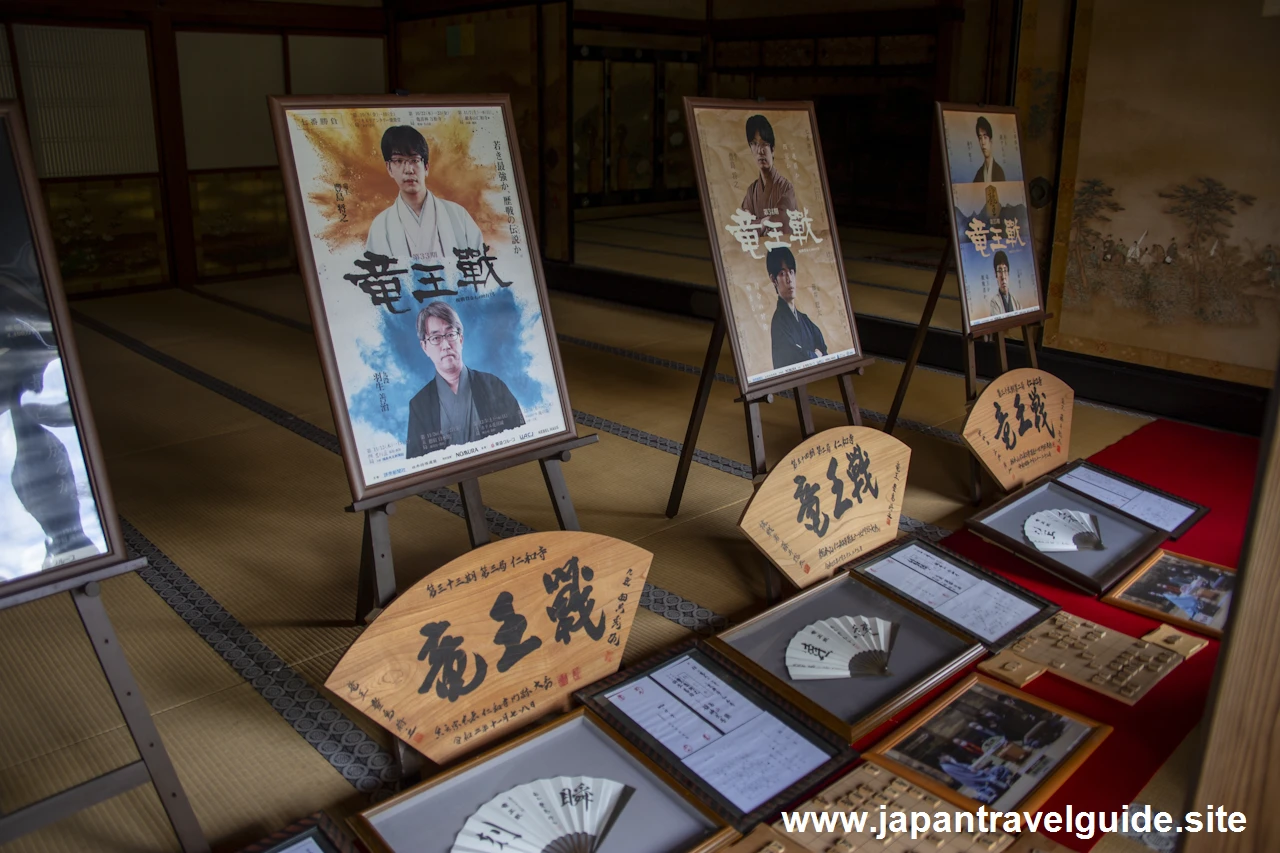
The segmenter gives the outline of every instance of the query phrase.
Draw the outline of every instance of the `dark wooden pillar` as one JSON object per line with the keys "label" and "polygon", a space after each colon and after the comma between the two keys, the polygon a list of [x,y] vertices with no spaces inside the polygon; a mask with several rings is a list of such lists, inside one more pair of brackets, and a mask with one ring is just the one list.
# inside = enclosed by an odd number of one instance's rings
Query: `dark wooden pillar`
{"label": "dark wooden pillar", "polygon": [[172,16],[162,8],[151,14],[151,47],[152,51],[161,181],[165,207],[172,283],[180,287],[193,287],[198,277],[192,199],[185,150],[185,141],[179,83],[178,54]]}

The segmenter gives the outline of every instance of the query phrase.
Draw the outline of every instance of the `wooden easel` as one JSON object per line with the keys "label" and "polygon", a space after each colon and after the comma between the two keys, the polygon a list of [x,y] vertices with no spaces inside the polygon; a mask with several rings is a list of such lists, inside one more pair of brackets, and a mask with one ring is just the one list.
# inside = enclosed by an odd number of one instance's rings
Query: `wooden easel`
{"label": "wooden easel", "polygon": [[[371,622],[397,594],[392,557],[388,517],[394,514],[396,501],[430,492],[452,484],[448,478],[416,484],[405,489],[354,503],[347,507],[346,512],[364,512],[364,526],[357,595],[356,623]],[[539,462],[560,528],[564,530],[580,530],[579,524],[561,468],[561,462],[568,462],[573,450],[598,442],[598,434],[567,439],[549,447],[544,447],[472,469],[473,476],[458,484],[472,549],[490,542],[478,477],[529,462]]]}
{"label": "wooden easel", "polygon": [[[988,341],[993,334],[996,340],[1000,374],[1009,370],[1006,342],[1006,330],[1021,327],[1030,367],[1039,368],[1032,330],[1049,315],[1041,310],[1027,315],[1020,315],[984,325],[981,334],[976,336],[968,329],[961,332],[964,365],[966,412],[978,397],[975,351],[975,342],[978,337]],[[883,430],[891,434],[903,404],[908,386],[921,353],[945,278],[955,261],[952,239],[947,237],[930,291]],[[970,453],[970,468],[971,500],[975,505],[982,499],[982,471],[976,458]]]}
{"label": "wooden easel", "polygon": [[64,818],[149,782],[153,787],[184,853],[207,853],[210,849],[145,702],[100,597],[100,581],[145,568],[146,558],[138,558],[0,598],[0,610],[63,592],[69,592],[101,668],[140,756],[137,760],[5,815],[0,812],[0,846]]}
{"label": "wooden easel", "polygon": [[[685,486],[696,448],[696,442],[706,410],[726,332],[726,322],[723,310],[717,313],[702,370],[692,412],[681,451],[665,515],[672,519],[678,514]],[[788,389],[792,391],[803,438],[808,438],[816,432],[806,384],[787,386],[785,377],[781,377],[778,383],[734,400],[744,404],[752,477],[757,486],[760,477],[768,472],[759,404],[771,402],[775,394]],[[862,421],[851,378],[854,373],[861,374],[866,367],[874,363],[874,359],[864,357],[853,362],[842,362],[828,373],[805,377],[810,381],[825,379],[834,376],[838,378],[846,413],[851,424],[861,426]]]}

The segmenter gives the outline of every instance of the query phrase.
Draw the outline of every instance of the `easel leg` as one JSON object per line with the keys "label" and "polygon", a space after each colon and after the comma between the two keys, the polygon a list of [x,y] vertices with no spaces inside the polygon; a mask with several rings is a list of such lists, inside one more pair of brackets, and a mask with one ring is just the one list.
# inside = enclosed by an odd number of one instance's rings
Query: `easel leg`
{"label": "easel leg", "polygon": [[802,434],[802,438],[806,439],[816,433],[812,410],[806,385],[799,385],[793,391]]}
{"label": "easel leg", "polygon": [[478,548],[488,543],[491,537],[486,523],[484,509],[478,479],[463,480],[459,485],[459,490],[463,499],[465,516],[470,540],[472,548]]}
{"label": "easel leg", "polygon": [[977,385],[974,338],[967,336],[964,338],[965,384],[965,391],[966,407],[978,397]]}
{"label": "easel leg", "polygon": [[851,375],[846,373],[839,376],[838,380],[846,413],[851,424],[857,426],[862,426],[862,419],[856,397]]}
{"label": "easel leg", "polygon": [[72,591],[71,595],[111,690],[182,849],[186,853],[206,853],[210,849],[133,675],[101,600],[98,583],[90,583],[83,588]]}
{"label": "easel leg", "polygon": [[[974,338],[965,335],[964,342],[965,382],[966,410],[968,411],[978,396],[977,383]],[[983,489],[982,479],[983,473],[975,455],[970,450],[969,454],[971,501],[974,505],[981,504]],[[1004,353],[1003,342],[1003,335],[999,341],[1002,357]]]}
{"label": "easel leg", "polygon": [[424,768],[429,764],[423,755],[409,746],[396,737],[394,741],[396,757],[401,769],[401,780],[402,786],[407,787],[422,781]]}
{"label": "easel leg", "polygon": [[996,341],[998,356],[999,370],[1001,374],[1008,372],[1009,368],[1008,358],[1006,344],[1007,340],[1005,331],[996,332]]}
{"label": "easel leg", "polygon": [[1023,338],[1026,349],[1029,366],[1034,369],[1038,369],[1038,358],[1033,335],[1035,326],[1022,326]]}
{"label": "easel leg", "polygon": [[562,530],[581,530],[574,506],[570,498],[560,459],[553,457],[540,460],[540,464],[546,485],[550,494],[558,523]]}
{"label": "easel leg", "polygon": [[762,425],[759,408],[759,401],[744,401],[751,467],[753,479],[767,473],[767,464]]}
{"label": "easel leg", "polygon": [[923,348],[944,280],[951,262],[952,245],[949,238],[944,247],[930,292],[906,362],[903,367],[903,372],[885,423],[885,433],[892,433],[902,406],[909,383]]}
{"label": "easel leg", "polygon": [[781,601],[783,592],[783,578],[780,570],[767,559],[761,557],[760,561],[764,574],[766,597],[766,603],[771,605]]}
{"label": "easel leg", "polygon": [[678,513],[685,486],[695,451],[697,439],[708,402],[710,392],[715,380],[715,374],[726,331],[725,321],[721,313],[714,323],[696,394],[693,408],[678,463],[666,511],[667,518],[674,518]]}
{"label": "easel leg", "polygon": [[357,596],[356,623],[371,621],[396,595],[396,584],[393,566],[389,528],[389,515],[394,507],[390,505],[365,510],[364,526]]}

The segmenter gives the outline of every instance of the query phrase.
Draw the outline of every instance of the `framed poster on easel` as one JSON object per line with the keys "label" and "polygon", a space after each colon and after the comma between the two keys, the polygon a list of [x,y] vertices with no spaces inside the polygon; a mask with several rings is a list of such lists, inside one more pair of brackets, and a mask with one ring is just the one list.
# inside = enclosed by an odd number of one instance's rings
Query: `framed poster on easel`
{"label": "framed poster on easel", "polygon": [[66,301],[24,125],[18,105],[0,102],[0,306],[0,611],[68,591],[140,756],[137,760],[10,813],[0,812],[0,845],[142,784],[153,784],[184,853],[209,850],[198,823],[130,669],[100,597],[100,582],[146,567],[146,559],[129,559],[110,491],[83,380]]}
{"label": "framed poster on easel", "polygon": [[745,405],[754,474],[766,473],[758,405],[776,392],[793,391],[804,438],[815,433],[806,383],[838,376],[850,423],[861,424],[850,377],[871,363],[860,346],[842,258],[814,108],[812,102],[769,102],[684,98],[701,202],[720,292],[720,306],[667,511],[668,516],[676,515],[721,347],[727,335],[733,352],[738,385]]}
{"label": "framed poster on easel", "polygon": [[948,189],[949,230],[960,289],[964,332],[971,336],[1038,322],[1044,314],[1033,246],[1016,113],[1014,109],[937,104],[937,110]]}
{"label": "framed poster on easel", "polygon": [[[966,407],[978,397],[975,349],[975,339],[995,335],[1000,374],[1009,371],[1005,334],[1009,329],[1020,327],[1029,365],[1038,368],[1032,327],[1046,318],[1033,244],[1029,212],[1029,201],[1015,108],[943,103],[936,103],[936,128],[943,161],[948,228],[948,237],[884,429],[893,431],[948,271],[955,267],[961,305]],[[981,497],[978,463],[971,459],[971,480],[974,503]]]}
{"label": "framed poster on easel", "polygon": [[288,97],[270,99],[275,135],[320,358],[353,499],[352,510],[367,513],[361,589],[377,586],[375,595],[362,594],[360,618],[395,595],[385,512],[396,500],[452,484],[460,484],[473,546],[488,542],[477,477],[529,461],[540,461],[562,525],[571,530],[578,526],[559,465],[571,450],[597,439],[578,437],[566,390],[508,96]]}

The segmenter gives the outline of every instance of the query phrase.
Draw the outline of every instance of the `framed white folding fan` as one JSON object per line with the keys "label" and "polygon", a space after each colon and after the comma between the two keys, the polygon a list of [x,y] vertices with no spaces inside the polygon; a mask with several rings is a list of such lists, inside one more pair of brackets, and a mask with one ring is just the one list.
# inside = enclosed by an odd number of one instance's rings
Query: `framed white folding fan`
{"label": "framed white folding fan", "polygon": [[1024,534],[1033,547],[1042,552],[1065,552],[1085,549],[1102,550],[1104,546],[1099,535],[1097,517],[1085,511],[1066,509],[1051,509],[1033,513],[1024,523]]}
{"label": "framed white folding fan", "polygon": [[580,708],[452,767],[358,814],[350,823],[370,853],[711,853],[739,837],[735,829],[587,708]]}
{"label": "framed white folding fan", "polygon": [[794,680],[806,680],[890,675],[889,660],[898,627],[891,621],[878,617],[844,615],[820,620],[804,627],[793,636],[786,649],[786,663],[789,675]]}
{"label": "framed white folding fan", "polygon": [[627,787],[615,780],[582,776],[558,776],[521,784],[489,800],[470,816],[455,839],[450,853],[492,853],[496,849],[508,853],[595,853],[623,802]]}
{"label": "framed white folding fan", "polygon": [[965,520],[965,524],[980,537],[1004,548],[1093,595],[1103,594],[1151,555],[1166,538],[1166,531],[1158,529],[1119,509],[1054,479],[1055,474],[1050,473],[1029,484],[990,507]]}

